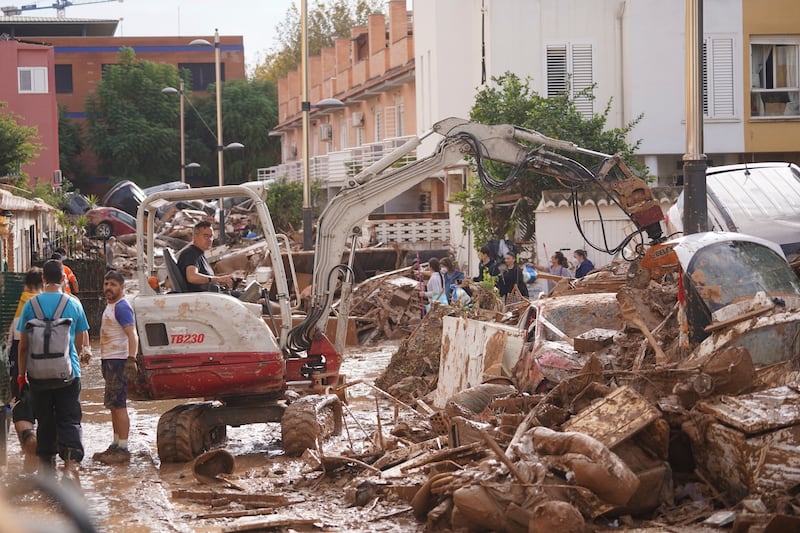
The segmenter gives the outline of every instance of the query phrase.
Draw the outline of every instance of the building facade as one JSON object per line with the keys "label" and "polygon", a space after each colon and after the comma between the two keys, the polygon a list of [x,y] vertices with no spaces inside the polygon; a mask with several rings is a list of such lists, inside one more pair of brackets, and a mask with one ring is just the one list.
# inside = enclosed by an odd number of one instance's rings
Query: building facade
{"label": "building facade", "polygon": [[[367,26],[352,28],[350,37],[337,39],[333,47],[323,49],[320,55],[308,58],[309,100],[312,105],[309,144],[310,173],[330,198],[356,174],[402,144],[416,133],[414,40],[411,15],[407,12],[405,0],[392,0],[387,3],[387,14],[370,15]],[[259,171],[259,178],[276,178],[301,179],[303,159],[302,148],[301,73],[299,68],[278,82],[279,122],[273,133],[281,136],[283,165]],[[382,218],[426,219],[442,219],[445,227],[447,215],[445,184],[442,179],[431,178],[408,191],[401,193],[370,217],[376,226],[377,240],[395,233],[393,228],[383,227]],[[336,98],[345,104],[341,108],[315,109],[314,104],[326,98]],[[436,231],[436,240],[446,241],[445,233]],[[413,153],[406,157],[405,162],[417,156]]]}
{"label": "building facade", "polygon": [[19,117],[21,125],[35,127],[38,137],[35,141],[42,147],[31,161],[19,170],[28,176],[31,182],[51,182],[59,168],[58,119],[55,91],[55,61],[52,47],[0,38],[0,101],[7,103],[6,108],[0,108],[0,112],[11,112]]}
{"label": "building facade", "polygon": [[[683,155],[686,150],[685,99],[685,4],[646,0],[441,0],[414,3],[417,74],[418,123],[423,130],[442,117],[467,115],[479,87],[507,71],[530,78],[532,88],[543,95],[595,85],[595,102],[578,99],[576,103],[584,113],[602,112],[609,103],[608,127],[619,127],[639,118],[629,142],[641,141],[639,156],[664,186],[680,182]],[[800,161],[800,113],[797,109],[800,34],[796,23],[800,18],[800,3],[789,0],[704,0],[704,150],[713,165],[769,160]],[[452,24],[453,14],[458,13],[458,24]]]}

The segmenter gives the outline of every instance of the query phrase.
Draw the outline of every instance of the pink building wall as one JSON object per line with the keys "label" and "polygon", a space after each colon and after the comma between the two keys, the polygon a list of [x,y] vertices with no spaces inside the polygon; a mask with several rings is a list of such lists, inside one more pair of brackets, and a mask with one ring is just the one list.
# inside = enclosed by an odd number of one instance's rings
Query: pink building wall
{"label": "pink building wall", "polygon": [[[24,43],[12,40],[6,41],[0,40],[0,100],[8,105],[0,112],[12,112],[20,117],[20,124],[35,127],[38,133],[38,142],[41,146],[37,156],[22,168],[32,184],[36,182],[52,182],[55,169],[59,169],[58,115],[55,91],[55,68],[54,49],[49,46]],[[46,93],[20,93],[18,67],[47,67],[47,82]]]}

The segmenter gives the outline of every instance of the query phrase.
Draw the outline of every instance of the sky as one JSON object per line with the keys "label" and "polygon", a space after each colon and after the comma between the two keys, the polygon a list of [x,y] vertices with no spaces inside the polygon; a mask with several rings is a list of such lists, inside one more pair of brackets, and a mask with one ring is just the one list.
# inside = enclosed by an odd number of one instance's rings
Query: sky
{"label": "sky", "polygon": [[[66,18],[96,18],[121,20],[115,36],[212,36],[216,27],[222,35],[240,35],[244,36],[245,60],[249,72],[266,51],[275,47],[275,29],[293,3],[300,9],[299,0],[118,0],[99,3],[88,3],[96,0],[72,0],[73,4],[65,9]],[[22,12],[26,16],[56,17],[54,9],[39,9]],[[35,3],[27,0],[0,0],[5,5],[21,5]],[[36,5],[51,5],[53,1],[37,0]]]}

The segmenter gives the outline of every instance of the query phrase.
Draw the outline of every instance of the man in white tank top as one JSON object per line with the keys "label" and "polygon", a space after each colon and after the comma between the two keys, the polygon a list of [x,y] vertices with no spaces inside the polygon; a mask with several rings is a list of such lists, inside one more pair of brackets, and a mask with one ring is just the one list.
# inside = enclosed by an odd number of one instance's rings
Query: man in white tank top
{"label": "man in white tank top", "polygon": [[127,408],[127,380],[125,372],[125,365],[128,359],[135,359],[138,349],[138,342],[133,311],[130,305],[123,297],[124,279],[122,275],[112,270],[105,275],[104,284],[104,295],[108,303],[102,315],[100,335],[100,347],[102,372],[105,382],[104,405],[110,409],[113,433],[113,441],[106,451],[94,453],[93,459],[106,464],[122,464],[130,461],[130,453],[128,449],[128,439],[130,423]]}

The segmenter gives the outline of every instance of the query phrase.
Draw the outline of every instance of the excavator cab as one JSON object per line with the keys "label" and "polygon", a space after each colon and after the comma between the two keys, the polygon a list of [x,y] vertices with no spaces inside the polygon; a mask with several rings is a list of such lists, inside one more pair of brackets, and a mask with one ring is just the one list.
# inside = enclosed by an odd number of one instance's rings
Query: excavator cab
{"label": "excavator cab", "polygon": [[[287,280],[282,260],[271,261],[280,309],[277,317],[272,316],[270,306],[216,292],[187,292],[184,278],[179,271],[172,250],[164,249],[164,260],[174,291],[164,294],[152,290],[146,279],[156,272],[153,212],[160,201],[209,200],[242,196],[252,199],[265,236],[264,255],[281,258],[277,237],[264,201],[268,188],[262,183],[241,185],[157,192],[145,198],[138,212],[138,274],[141,291],[132,301],[140,343],[136,372],[129,387],[132,397],[152,399],[205,399],[205,401],[179,405],[163,415],[158,423],[157,442],[161,462],[187,461],[206,450],[224,443],[226,427],[261,422],[281,422],[285,433],[285,448],[292,453],[301,453],[329,428],[341,427],[338,423],[309,426],[309,412],[327,409],[334,418],[341,410],[337,397],[323,393],[338,384],[341,357],[323,335],[315,335],[307,351],[292,354],[287,348],[288,330],[292,320]],[[294,395],[286,395],[290,389],[308,397],[301,402],[290,402]],[[261,291],[257,286],[250,291],[257,301]],[[297,425],[305,427],[297,434]]]}

